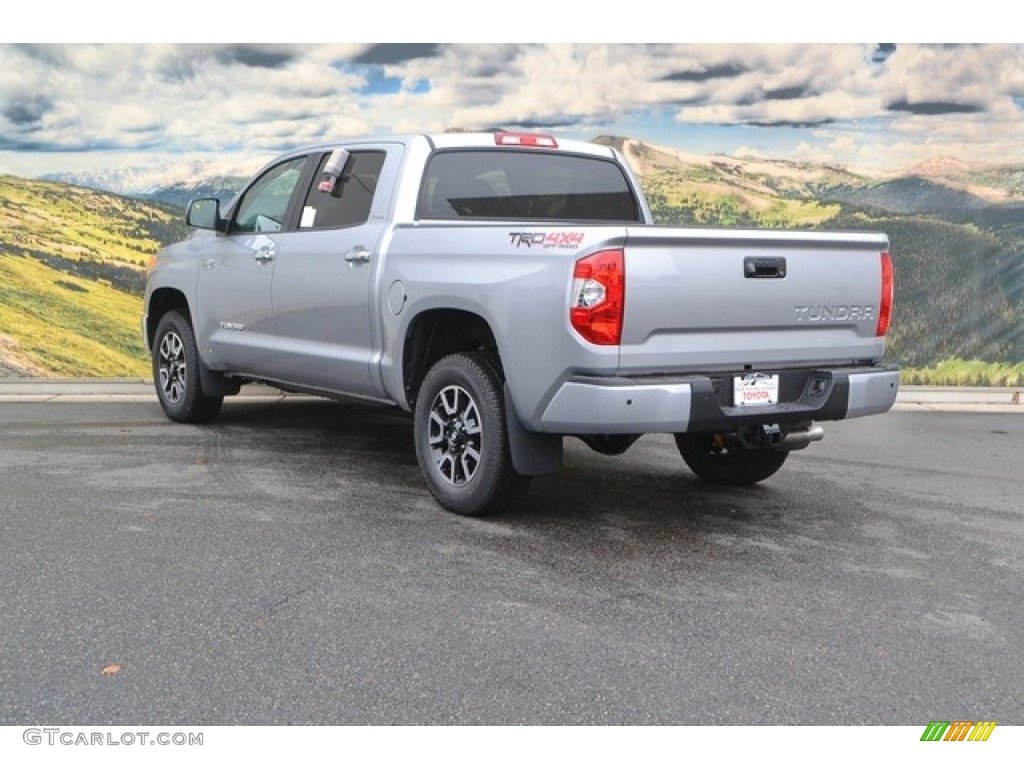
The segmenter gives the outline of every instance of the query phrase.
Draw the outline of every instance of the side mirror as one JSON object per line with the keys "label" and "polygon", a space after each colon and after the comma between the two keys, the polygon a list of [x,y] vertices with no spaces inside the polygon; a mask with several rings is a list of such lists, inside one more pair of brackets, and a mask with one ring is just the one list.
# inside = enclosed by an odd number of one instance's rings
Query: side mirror
{"label": "side mirror", "polygon": [[209,229],[219,231],[225,231],[225,222],[220,215],[220,204],[217,198],[197,198],[189,202],[186,213],[186,223],[190,226],[202,229]]}

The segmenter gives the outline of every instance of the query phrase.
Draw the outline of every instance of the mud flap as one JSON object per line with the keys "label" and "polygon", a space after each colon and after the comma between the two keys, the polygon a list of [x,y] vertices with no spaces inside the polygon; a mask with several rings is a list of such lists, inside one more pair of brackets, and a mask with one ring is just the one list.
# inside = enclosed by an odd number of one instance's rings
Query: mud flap
{"label": "mud flap", "polygon": [[204,365],[200,362],[199,367],[200,381],[202,392],[209,397],[213,397],[237,394],[240,390],[241,383],[237,380],[228,378],[218,373],[211,371]]}
{"label": "mud flap", "polygon": [[538,433],[527,431],[519,420],[506,383],[504,390],[504,396],[507,427],[511,456],[514,468],[520,474],[529,476],[556,472],[561,469],[563,453],[563,436]]}

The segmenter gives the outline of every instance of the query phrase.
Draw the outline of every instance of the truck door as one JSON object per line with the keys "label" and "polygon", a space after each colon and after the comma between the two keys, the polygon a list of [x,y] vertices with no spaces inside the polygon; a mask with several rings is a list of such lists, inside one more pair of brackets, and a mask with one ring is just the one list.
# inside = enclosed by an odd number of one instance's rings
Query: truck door
{"label": "truck door", "polygon": [[200,261],[195,322],[202,356],[212,368],[240,373],[262,373],[273,346],[275,333],[271,289],[276,260],[289,234],[289,221],[298,203],[296,192],[303,177],[308,157],[296,157],[271,167],[252,182],[234,209],[228,234],[212,238]]}
{"label": "truck door", "polygon": [[330,155],[323,153],[301,204],[296,236],[280,251],[273,278],[272,294],[280,351],[275,360],[277,378],[327,390],[372,397],[383,396],[374,343],[374,313],[380,312],[373,299],[381,239],[386,226],[394,183],[401,157],[401,149],[395,145],[375,146],[349,147],[350,159],[339,187],[340,196],[320,189],[319,181]]}

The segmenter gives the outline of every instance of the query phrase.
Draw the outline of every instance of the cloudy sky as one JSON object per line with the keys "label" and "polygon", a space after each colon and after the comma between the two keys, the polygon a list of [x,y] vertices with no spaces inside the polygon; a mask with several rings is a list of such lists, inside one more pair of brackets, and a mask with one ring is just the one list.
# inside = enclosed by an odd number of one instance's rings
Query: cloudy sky
{"label": "cloudy sky", "polygon": [[26,44],[0,43],[0,171],[23,176],[105,167],[186,164],[198,159],[243,167],[293,147],[345,136],[501,126],[549,132],[576,139],[618,133],[701,154],[719,153],[827,161],[867,170],[895,170],[938,156],[972,161],[1024,163],[1024,46],[1011,44],[947,45],[911,44],[570,44],[566,43],[434,44]]}

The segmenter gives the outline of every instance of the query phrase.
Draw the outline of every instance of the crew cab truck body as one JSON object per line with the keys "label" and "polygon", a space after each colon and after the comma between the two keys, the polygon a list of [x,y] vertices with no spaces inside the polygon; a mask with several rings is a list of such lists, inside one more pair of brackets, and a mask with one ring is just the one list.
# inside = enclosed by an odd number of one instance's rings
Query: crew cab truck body
{"label": "crew cab truck body", "polygon": [[192,201],[187,216],[198,232],[161,252],[148,278],[143,325],[160,402],[170,419],[206,422],[245,382],[262,381],[290,390],[391,404],[413,415],[416,452],[429,489],[444,507],[463,514],[486,514],[508,506],[525,490],[531,475],[558,470],[564,436],[578,436],[600,453],[621,453],[643,433],[672,433],[687,465],[706,482],[753,484],[778,471],[790,450],[803,448],[824,434],[814,423],[883,413],[895,402],[899,371],[881,363],[892,304],[892,271],[887,238],[881,234],[657,228],[630,168],[613,148],[537,135],[496,132],[364,139],[295,151],[267,165],[227,207],[210,198]]}

